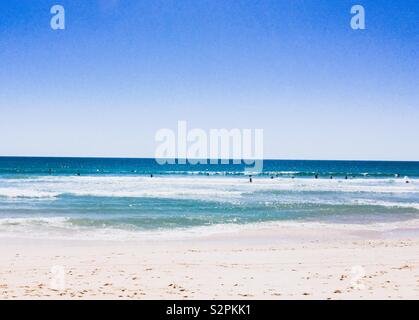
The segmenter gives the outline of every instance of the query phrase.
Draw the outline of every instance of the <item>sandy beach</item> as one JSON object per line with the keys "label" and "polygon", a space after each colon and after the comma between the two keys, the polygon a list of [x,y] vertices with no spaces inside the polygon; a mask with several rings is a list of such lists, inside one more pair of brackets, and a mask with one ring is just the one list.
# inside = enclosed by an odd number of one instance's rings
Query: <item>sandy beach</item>
{"label": "sandy beach", "polygon": [[[263,310],[280,315],[284,314],[275,301],[250,310],[250,300],[419,300],[419,61],[418,38],[419,1],[289,1],[160,1],[144,0],[36,1],[2,0],[0,10],[0,300],[157,300],[170,307],[154,313],[154,317],[260,317]],[[199,302],[190,300],[243,300],[212,311],[209,302],[198,313]],[[247,313],[235,309],[248,305]],[[334,316],[347,314],[343,307]],[[137,316],[148,310],[139,306]],[[136,301],[135,305],[158,305]]]}
{"label": "sandy beach", "polygon": [[18,239],[7,238],[1,239],[0,274],[0,298],[5,299],[417,299],[419,295],[419,238],[415,229],[388,229],[384,231],[370,230],[366,227],[294,224],[296,225],[270,226],[184,239],[170,240],[159,239],[151,240],[125,241]]}

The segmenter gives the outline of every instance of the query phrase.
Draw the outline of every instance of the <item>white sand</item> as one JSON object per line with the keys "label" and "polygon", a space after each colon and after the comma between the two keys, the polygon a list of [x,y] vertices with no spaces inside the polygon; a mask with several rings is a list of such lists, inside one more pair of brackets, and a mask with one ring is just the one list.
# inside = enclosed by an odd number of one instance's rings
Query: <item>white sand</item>
{"label": "white sand", "polygon": [[205,299],[401,299],[419,299],[419,236],[416,230],[372,231],[367,227],[355,228],[350,226],[312,225],[284,226],[245,230],[235,233],[228,233],[182,240],[122,241],[31,240],[4,238],[0,239],[0,298],[5,299]]}

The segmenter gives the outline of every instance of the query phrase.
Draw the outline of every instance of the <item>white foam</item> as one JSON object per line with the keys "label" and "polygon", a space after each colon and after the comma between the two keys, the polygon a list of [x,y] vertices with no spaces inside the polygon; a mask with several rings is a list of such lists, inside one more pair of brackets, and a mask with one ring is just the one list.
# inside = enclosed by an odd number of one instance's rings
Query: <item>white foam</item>
{"label": "white foam", "polygon": [[414,209],[419,210],[419,203],[413,202],[409,203],[401,202],[381,201],[377,200],[364,199],[358,200],[360,199],[354,199],[353,201],[352,199],[352,204],[361,205],[371,205],[387,207],[392,208],[405,208],[410,209],[410,208]]}
{"label": "white foam", "polygon": [[403,221],[379,223],[355,223],[347,224],[326,222],[286,221],[264,222],[245,224],[218,224],[214,225],[185,228],[154,230],[137,230],[137,231],[112,228],[98,228],[80,227],[76,228],[70,223],[68,218],[58,217],[41,217],[37,218],[8,218],[0,219],[0,238],[46,239],[51,240],[113,241],[160,240],[192,240],[217,235],[229,235],[247,231],[257,232],[263,230],[287,230],[295,229],[299,230],[299,234],[304,235],[304,230],[315,229],[323,229],[349,231],[366,231],[389,232],[397,232],[397,230],[411,230],[419,233],[419,219],[414,219]]}
{"label": "white foam", "polygon": [[78,226],[73,225],[70,218],[64,217],[27,217],[25,218],[0,218],[0,237],[7,238],[47,239],[66,240],[113,240],[117,241],[138,240],[169,239],[185,239],[221,233],[238,231],[242,228],[238,225],[233,224],[227,225],[221,224],[209,226],[203,226],[187,228],[143,230],[131,230],[111,227],[105,228]]}
{"label": "white foam", "polygon": [[59,195],[59,193],[51,191],[45,191],[33,189],[29,188],[31,187],[26,187],[22,188],[14,187],[7,188],[3,187],[4,188],[0,188],[0,197],[13,198],[53,198]]}
{"label": "white foam", "polygon": [[358,192],[398,194],[419,193],[419,184],[417,179],[411,179],[408,185],[401,179],[352,179],[348,180],[338,179],[315,179],[299,178],[295,179],[281,178],[277,179],[261,178],[254,178],[253,183],[249,183],[247,177],[157,177],[153,178],[143,177],[125,177],[121,176],[101,177],[93,176],[75,177],[61,176],[59,177],[45,177],[26,179],[7,179],[0,180],[0,197],[19,198],[51,198],[65,194],[81,196],[137,197],[143,197],[220,200],[237,199],[245,193],[264,191],[322,192]]}

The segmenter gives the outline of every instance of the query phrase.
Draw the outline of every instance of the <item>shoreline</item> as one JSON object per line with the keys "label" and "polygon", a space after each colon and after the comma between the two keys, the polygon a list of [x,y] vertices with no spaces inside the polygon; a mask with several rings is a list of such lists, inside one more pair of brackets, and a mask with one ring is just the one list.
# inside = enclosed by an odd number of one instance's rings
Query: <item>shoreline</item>
{"label": "shoreline", "polygon": [[417,299],[419,295],[419,233],[400,230],[392,233],[350,228],[327,228],[312,225],[295,227],[251,229],[186,239],[170,240],[154,239],[129,241],[85,240],[60,240],[3,238],[0,245],[2,254],[0,258],[0,299],[6,299],[403,299]]}
{"label": "shoreline", "polygon": [[[385,238],[389,239],[410,237],[419,238],[419,218],[405,218],[407,219],[358,222],[360,221],[349,222],[322,220],[282,220],[242,223],[217,223],[209,225],[198,226],[135,230],[109,227],[100,227],[76,228],[57,224],[47,227],[40,233],[19,230],[8,232],[0,231],[0,238],[2,242],[10,240],[33,241],[103,242],[118,242],[177,241],[201,241],[221,239],[229,240],[236,236],[244,240],[252,238],[288,241],[292,239],[296,241],[305,240],[315,240],[319,237],[327,241],[333,240],[330,236],[335,235],[340,240],[360,238],[378,239]],[[68,219],[64,217],[34,217],[32,218],[3,218],[8,224],[21,223],[26,219],[31,223],[38,221],[42,222],[55,220],[62,224]]]}

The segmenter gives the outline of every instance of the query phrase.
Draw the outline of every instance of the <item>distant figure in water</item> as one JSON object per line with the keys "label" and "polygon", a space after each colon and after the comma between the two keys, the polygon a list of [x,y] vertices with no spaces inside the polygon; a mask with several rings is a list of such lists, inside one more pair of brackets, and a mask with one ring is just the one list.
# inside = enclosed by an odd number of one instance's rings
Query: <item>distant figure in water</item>
{"label": "distant figure in water", "polygon": [[395,174],[395,177],[398,177],[396,178],[400,177],[400,174]]}
{"label": "distant figure in water", "polygon": [[330,179],[333,179],[333,176],[331,174]]}
{"label": "distant figure in water", "polygon": [[150,174],[150,178],[153,178],[153,174]]}
{"label": "distant figure in water", "polygon": [[50,167],[49,170],[48,169],[50,176],[52,173],[52,169]]}
{"label": "distant figure in water", "polygon": [[405,179],[405,183],[408,183],[406,184],[410,183],[409,179],[406,175]]}
{"label": "distant figure in water", "polygon": [[249,182],[252,183],[252,177],[253,176],[249,175]]}
{"label": "distant figure in water", "polygon": [[348,178],[347,174],[345,177],[345,180],[349,179]]}
{"label": "distant figure in water", "polygon": [[274,179],[274,176],[272,174],[271,179]]}
{"label": "distant figure in water", "polygon": [[318,179],[318,174],[316,174],[315,177],[315,179]]}
{"label": "distant figure in water", "polygon": [[205,174],[208,176],[211,174],[207,173]]}
{"label": "distant figure in water", "polygon": [[77,176],[80,176],[80,171],[77,171]]}

